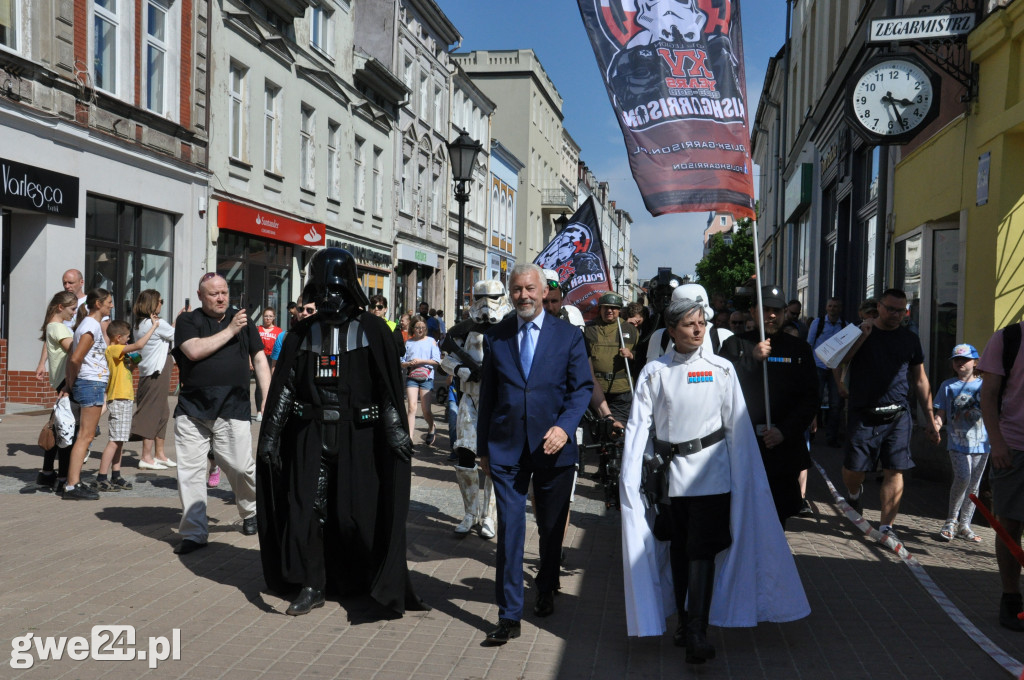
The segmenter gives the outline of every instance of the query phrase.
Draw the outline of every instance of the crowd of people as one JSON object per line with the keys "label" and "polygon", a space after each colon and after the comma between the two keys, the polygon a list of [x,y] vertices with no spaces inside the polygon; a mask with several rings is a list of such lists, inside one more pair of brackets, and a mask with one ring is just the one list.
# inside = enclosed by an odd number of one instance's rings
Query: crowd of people
{"label": "crowd of people", "polygon": [[[264,309],[259,323],[229,304],[227,280],[212,271],[197,284],[198,309],[182,308],[172,323],[164,319],[161,292],[142,290],[131,311],[132,325],[114,317],[112,292],[99,288],[85,292],[81,272],[70,269],[45,310],[38,377],[54,389],[53,445],[47,447],[37,481],[71,500],[96,500],[102,493],[132,490],[132,481],[122,475],[125,441],[140,441],[139,470],[175,470],[182,507],[180,555],[208,545],[207,491],[224,474],[235,496],[243,534],[259,534],[265,577],[271,590],[296,593],[287,612],[297,616],[323,605],[327,591],[364,592],[393,613],[426,608],[413,591],[404,556],[412,454],[419,416],[423,417],[422,450],[430,451],[437,439],[432,403],[443,400],[448,421],[450,458],[465,510],[453,533],[497,539],[495,591],[499,619],[483,643],[500,646],[519,636],[524,607],[523,559],[526,503],[530,500],[539,530],[540,564],[534,583],[536,617],[552,616],[581,450],[593,435],[580,430],[588,410],[622,449],[620,488],[628,633],[660,636],[670,615],[679,613],[673,639],[694,665],[715,658],[707,625],[742,626],[801,618],[810,611],[784,534],[788,518],[814,513],[805,493],[811,438],[843,450],[842,481],[850,508],[862,513],[865,477],[881,473],[879,532],[894,542],[905,473],[915,467],[910,440],[915,424],[936,444],[945,428],[953,477],[947,516],[936,522],[938,540],[982,541],[971,528],[976,494],[990,462],[994,513],[1019,546],[1024,520],[1024,369],[1012,367],[1020,349],[1020,324],[996,332],[982,355],[968,343],[955,346],[950,373],[933,395],[920,340],[908,321],[907,295],[894,287],[858,306],[857,334],[837,365],[815,351],[849,328],[840,297],[828,297],[821,316],[812,319],[778,287],[765,285],[744,309],[732,308],[724,295],[670,276],[653,279],[648,304],[626,301],[611,291],[599,296],[595,318],[586,324],[579,310],[565,303],[557,273],[520,264],[502,281],[478,281],[471,309],[451,327],[426,303],[392,321],[384,295],[365,296],[348,252],[329,247],[312,258],[301,299],[288,306],[288,323],[278,326],[275,309]],[[1008,546],[995,545],[1003,589],[998,620],[1008,629],[1023,630],[1019,564]],[[94,482],[82,482],[82,469],[105,411],[109,434]],[[181,383],[173,414],[176,460],[165,455],[172,368],[176,363]],[[261,427],[255,459],[252,453],[252,419]]]}

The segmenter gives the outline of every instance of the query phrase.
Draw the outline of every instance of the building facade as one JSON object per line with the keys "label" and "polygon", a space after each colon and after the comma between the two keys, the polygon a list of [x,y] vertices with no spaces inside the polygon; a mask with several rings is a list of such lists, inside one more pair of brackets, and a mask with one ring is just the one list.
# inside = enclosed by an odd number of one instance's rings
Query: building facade
{"label": "building facade", "polygon": [[86,290],[102,286],[114,294],[114,317],[131,321],[132,304],[140,291],[153,287],[164,297],[164,318],[173,319],[206,266],[208,102],[208,18],[205,3],[190,0],[127,2],[11,0],[0,5],[0,66],[6,73],[0,95],[0,151],[3,180],[0,197],[0,409],[7,403],[53,404],[52,388],[33,377],[40,359],[39,325],[50,297],[61,290],[61,274],[72,267],[84,272]]}
{"label": "building facade", "polygon": [[499,141],[492,138],[490,157],[491,176],[489,191],[489,236],[487,248],[487,265],[486,278],[500,281],[507,286],[509,273],[516,263],[514,248],[516,237],[516,217],[518,188],[520,185],[519,174],[525,165]]}

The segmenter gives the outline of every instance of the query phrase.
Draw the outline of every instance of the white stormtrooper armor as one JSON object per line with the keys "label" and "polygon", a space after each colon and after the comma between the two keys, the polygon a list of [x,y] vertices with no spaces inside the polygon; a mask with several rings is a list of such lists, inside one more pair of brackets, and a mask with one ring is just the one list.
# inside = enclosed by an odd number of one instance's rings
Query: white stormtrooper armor
{"label": "white stormtrooper armor", "polygon": [[473,288],[474,301],[470,311],[470,319],[450,328],[440,349],[446,352],[441,364],[446,372],[458,376],[462,395],[459,401],[454,448],[461,458],[455,467],[457,481],[463,497],[465,513],[462,521],[454,530],[458,536],[466,536],[474,525],[479,525],[480,536],[486,539],[494,538],[496,527],[496,512],[491,478],[485,476],[483,500],[478,498],[480,488],[479,470],[474,461],[471,468],[467,464],[477,450],[477,438],[476,434],[480,388],[479,368],[483,361],[483,337],[487,329],[500,321],[513,310],[503,284],[495,279],[477,282]]}

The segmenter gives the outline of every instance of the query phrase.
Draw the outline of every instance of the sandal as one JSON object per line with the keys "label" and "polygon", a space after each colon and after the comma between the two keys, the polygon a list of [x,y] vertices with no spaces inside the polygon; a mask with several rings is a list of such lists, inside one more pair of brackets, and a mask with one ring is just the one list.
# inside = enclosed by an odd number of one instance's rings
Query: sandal
{"label": "sandal", "polygon": [[942,528],[938,535],[938,537],[940,540],[948,542],[953,540],[955,527],[954,523],[948,521]]}
{"label": "sandal", "polygon": [[956,533],[957,538],[963,539],[973,543],[978,543],[982,542],[982,538],[978,536],[967,526],[961,526]]}

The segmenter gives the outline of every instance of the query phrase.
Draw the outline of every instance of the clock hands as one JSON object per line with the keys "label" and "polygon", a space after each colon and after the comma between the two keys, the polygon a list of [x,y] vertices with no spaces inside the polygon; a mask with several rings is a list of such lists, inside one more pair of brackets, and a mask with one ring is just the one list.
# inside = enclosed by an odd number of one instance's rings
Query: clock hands
{"label": "clock hands", "polygon": [[905,99],[897,100],[893,97],[891,92],[887,92],[881,99],[881,103],[890,105],[897,121],[901,128],[906,128],[907,124],[901,116],[896,106],[897,102],[898,103],[904,106],[908,106],[913,103]]}

